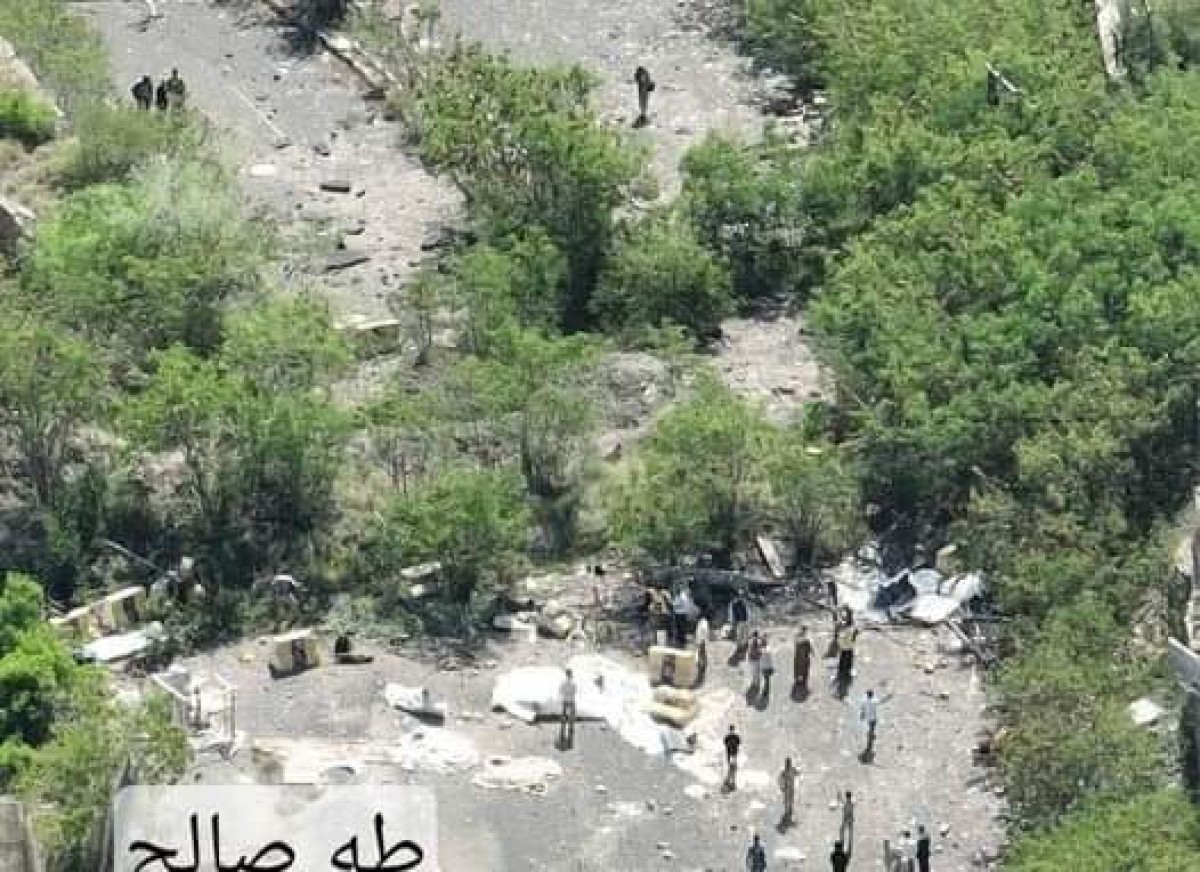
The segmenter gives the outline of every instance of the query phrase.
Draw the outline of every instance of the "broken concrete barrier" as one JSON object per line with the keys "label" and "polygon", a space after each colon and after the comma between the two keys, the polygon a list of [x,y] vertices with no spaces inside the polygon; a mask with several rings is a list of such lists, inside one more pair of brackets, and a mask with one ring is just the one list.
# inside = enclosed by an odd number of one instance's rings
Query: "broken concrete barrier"
{"label": "broken concrete barrier", "polygon": [[326,261],[325,272],[337,271],[359,265],[370,260],[370,254],[361,250],[345,248],[335,251]]}

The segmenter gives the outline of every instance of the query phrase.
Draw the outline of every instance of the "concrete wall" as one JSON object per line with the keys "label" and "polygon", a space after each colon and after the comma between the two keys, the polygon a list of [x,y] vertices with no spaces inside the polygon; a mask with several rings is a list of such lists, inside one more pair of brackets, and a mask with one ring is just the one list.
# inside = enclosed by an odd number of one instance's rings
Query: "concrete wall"
{"label": "concrete wall", "polygon": [[31,827],[28,823],[23,804],[11,799],[0,797],[0,872],[39,872]]}

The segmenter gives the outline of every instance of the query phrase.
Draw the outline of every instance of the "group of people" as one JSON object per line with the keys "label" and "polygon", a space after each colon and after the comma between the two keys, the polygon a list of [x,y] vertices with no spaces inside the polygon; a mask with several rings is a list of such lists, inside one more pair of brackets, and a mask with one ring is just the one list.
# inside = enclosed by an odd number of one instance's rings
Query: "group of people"
{"label": "group of people", "polygon": [[144,76],[132,86],[131,93],[139,109],[148,110],[155,108],[164,111],[171,109],[182,109],[186,99],[186,86],[177,69],[172,69],[170,76],[160,81],[157,86],[149,75]]}
{"label": "group of people", "polygon": [[[678,649],[686,648],[693,626],[699,684],[707,668],[711,630],[707,611],[696,604],[686,583],[667,591],[652,587],[645,588],[642,607],[650,634]],[[744,657],[750,667],[751,683],[747,699],[764,705],[769,701],[776,664],[767,633],[751,628],[751,612],[744,593],[737,592],[728,605],[729,638],[734,644],[733,664]],[[831,607],[833,618],[829,646],[824,652],[825,658],[837,660],[831,690],[838,699],[845,699],[853,683],[856,645],[859,633],[852,611],[846,607],[838,608],[835,599]],[[922,825],[914,838],[906,830],[896,844],[884,843],[886,872],[929,872],[930,839]],[[792,648],[792,700],[802,701],[809,696],[814,647],[808,628],[802,625],[796,629]],[[853,843],[855,799],[849,790],[840,799],[841,825],[829,859],[833,872],[847,872]],[[858,717],[866,740],[859,759],[870,763],[875,751],[879,706],[892,697],[877,698],[874,689],[867,689],[859,704]],[[781,829],[793,825],[799,770],[791,757],[785,759],[778,783],[783,805]],[[725,791],[737,790],[737,774],[742,738],[732,724],[724,738],[726,762]],[[569,671],[563,687],[563,743],[573,740],[576,688]],[[766,849],[757,835],[746,854],[747,872],[766,872]]]}

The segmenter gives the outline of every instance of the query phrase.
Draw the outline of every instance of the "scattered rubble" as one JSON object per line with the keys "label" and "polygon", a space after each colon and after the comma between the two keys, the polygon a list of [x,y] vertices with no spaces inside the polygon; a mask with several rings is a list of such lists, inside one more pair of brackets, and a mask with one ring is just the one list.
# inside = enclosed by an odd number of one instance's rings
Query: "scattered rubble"
{"label": "scattered rubble", "polygon": [[448,714],[448,704],[444,702],[434,701],[428,688],[422,687],[408,687],[392,683],[388,683],[384,689],[384,697],[390,707],[398,709],[420,717],[444,720]]}
{"label": "scattered rubble", "polygon": [[562,767],[555,761],[539,757],[514,758],[496,755],[488,758],[481,769],[471,780],[474,785],[487,789],[517,790],[535,794],[543,794],[548,790],[550,783],[562,777],[563,773]]}
{"label": "scattered rubble", "polygon": [[365,251],[354,249],[343,248],[332,253],[325,261],[325,272],[331,272],[345,269],[365,263],[371,259],[371,255]]}
{"label": "scattered rubble", "polygon": [[103,637],[82,645],[81,651],[85,658],[98,663],[111,663],[129,658],[148,650],[158,641],[166,637],[162,623],[155,622],[143,628],[126,633]]}
{"label": "scattered rubble", "polygon": [[474,743],[466,736],[439,727],[418,728],[401,736],[392,755],[395,763],[405,771],[439,774],[448,774],[471,769],[479,764],[479,753]]}
{"label": "scattered rubble", "polygon": [[1151,727],[1157,724],[1165,713],[1165,709],[1153,701],[1147,698],[1142,698],[1130,704],[1128,711],[1135,726],[1142,727]]}

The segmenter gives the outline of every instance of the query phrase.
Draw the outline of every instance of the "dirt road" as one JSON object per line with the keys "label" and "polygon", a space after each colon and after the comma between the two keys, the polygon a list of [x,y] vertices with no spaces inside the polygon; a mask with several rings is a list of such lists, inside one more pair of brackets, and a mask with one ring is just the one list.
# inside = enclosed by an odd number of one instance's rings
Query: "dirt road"
{"label": "dirt road", "polygon": [[[233,135],[248,195],[272,206],[287,232],[322,231],[330,252],[338,240],[371,256],[367,263],[328,273],[324,256],[288,265],[286,290],[297,290],[307,280],[318,284],[340,322],[368,322],[388,317],[387,295],[400,287],[422,258],[421,243],[436,238],[438,229],[457,214],[457,195],[397,149],[398,128],[382,120],[362,98],[360,82],[326,52],[298,56],[271,14],[252,6],[214,5],[198,0],[157,0],[163,17],[142,28],[146,8],[143,3],[108,0],[84,5],[107,40],[117,81],[131,83],[146,73],[158,80],[176,66],[184,77],[193,103]],[[326,181],[348,181],[350,193],[324,193],[319,186]]]}

